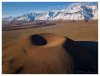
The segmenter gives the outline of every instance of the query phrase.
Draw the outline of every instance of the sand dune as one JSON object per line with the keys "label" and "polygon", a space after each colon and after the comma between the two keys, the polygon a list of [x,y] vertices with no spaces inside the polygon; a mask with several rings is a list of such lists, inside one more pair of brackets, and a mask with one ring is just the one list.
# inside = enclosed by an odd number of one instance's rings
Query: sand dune
{"label": "sand dune", "polygon": [[[24,73],[31,74],[41,74],[46,73],[53,74],[68,73],[66,74],[73,73],[98,73],[98,57],[97,42],[88,42],[74,41],[69,38],[59,35],[51,33],[39,33],[41,34],[36,34],[20,38],[20,39],[13,43],[3,48],[3,73],[11,74],[12,73],[21,73],[26,74]],[[87,45],[89,46],[86,46]]]}

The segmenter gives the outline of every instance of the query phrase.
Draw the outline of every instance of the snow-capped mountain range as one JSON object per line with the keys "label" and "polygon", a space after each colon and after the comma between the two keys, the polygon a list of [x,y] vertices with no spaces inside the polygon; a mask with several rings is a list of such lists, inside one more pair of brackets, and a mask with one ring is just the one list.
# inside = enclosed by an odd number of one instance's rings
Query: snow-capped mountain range
{"label": "snow-capped mountain range", "polygon": [[9,16],[11,17],[3,17],[2,20],[5,21],[20,21],[20,20],[24,21],[28,21],[41,20],[60,20],[58,19],[63,20],[97,20],[98,18],[98,5],[93,4],[89,3],[75,3],[71,4],[68,6],[64,6],[66,7],[60,10],[56,10],[46,11],[34,11],[30,13],[15,17]]}

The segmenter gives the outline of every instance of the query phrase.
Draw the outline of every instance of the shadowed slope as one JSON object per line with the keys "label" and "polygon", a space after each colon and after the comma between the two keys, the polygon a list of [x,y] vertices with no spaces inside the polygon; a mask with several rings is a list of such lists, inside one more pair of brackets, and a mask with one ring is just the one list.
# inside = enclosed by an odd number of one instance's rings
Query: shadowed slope
{"label": "shadowed slope", "polygon": [[76,73],[92,73],[90,74],[94,73],[98,73],[98,43],[97,42],[87,41],[80,41],[68,42],[68,40],[66,40],[66,41],[63,46],[64,46],[64,47],[66,50],[71,56],[74,60],[75,62]]}

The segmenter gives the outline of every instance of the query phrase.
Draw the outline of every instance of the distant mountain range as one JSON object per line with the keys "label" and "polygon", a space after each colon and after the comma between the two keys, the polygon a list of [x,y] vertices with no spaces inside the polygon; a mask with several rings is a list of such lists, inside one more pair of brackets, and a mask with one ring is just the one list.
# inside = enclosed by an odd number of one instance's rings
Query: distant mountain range
{"label": "distant mountain range", "polygon": [[97,20],[98,18],[98,5],[91,3],[87,3],[89,2],[85,3],[75,3],[68,5],[70,6],[64,6],[66,7],[61,10],[57,10],[45,11],[34,11],[30,13],[15,17],[10,16],[8,17],[3,17],[2,20],[5,21],[27,21],[42,20]]}

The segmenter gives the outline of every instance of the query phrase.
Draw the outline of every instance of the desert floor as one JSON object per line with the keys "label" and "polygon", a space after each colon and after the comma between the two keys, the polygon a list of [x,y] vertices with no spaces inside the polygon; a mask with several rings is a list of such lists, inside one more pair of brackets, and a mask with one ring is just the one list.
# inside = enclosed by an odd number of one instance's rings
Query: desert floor
{"label": "desert floor", "polygon": [[52,33],[57,34],[63,36],[65,36],[76,41],[98,41],[98,21],[91,21],[87,22],[83,21],[84,22],[80,21],[76,22],[72,22],[58,21],[59,22],[55,22],[55,25],[40,27],[35,28],[21,29],[14,30],[2,31],[2,39],[3,43],[2,41],[3,47],[4,47],[8,45],[14,43],[12,42],[16,42],[19,38],[26,36],[33,35],[31,34],[46,33]]}

